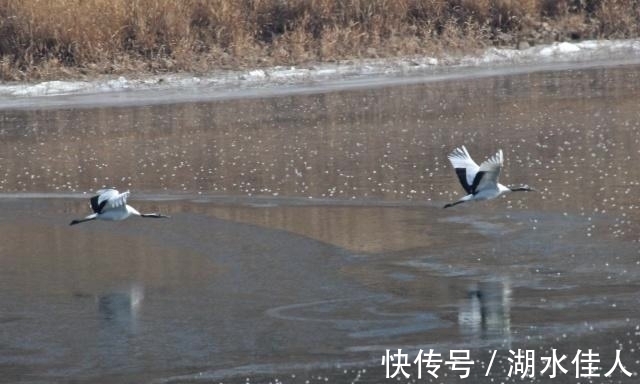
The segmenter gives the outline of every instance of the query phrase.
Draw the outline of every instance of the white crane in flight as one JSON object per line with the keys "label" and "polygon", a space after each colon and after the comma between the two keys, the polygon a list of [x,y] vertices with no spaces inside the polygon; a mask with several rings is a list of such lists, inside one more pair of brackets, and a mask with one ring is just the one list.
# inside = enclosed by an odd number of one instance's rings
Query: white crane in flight
{"label": "white crane in flight", "polygon": [[486,200],[495,198],[507,192],[528,191],[535,191],[531,188],[526,186],[511,188],[498,183],[498,178],[503,162],[503,154],[501,150],[478,166],[469,154],[464,145],[452,151],[448,157],[456,172],[461,184],[467,195],[455,202],[447,204],[443,207],[446,208],[469,201],[478,200]]}
{"label": "white crane in flight", "polygon": [[130,194],[129,190],[120,194],[116,189],[103,189],[96,192],[98,194],[90,199],[90,203],[93,213],[82,219],[73,220],[69,225],[73,225],[92,220],[99,220],[118,221],[123,220],[133,215],[145,218],[166,218],[170,217],[156,213],[150,213],[142,214],[125,202]]}

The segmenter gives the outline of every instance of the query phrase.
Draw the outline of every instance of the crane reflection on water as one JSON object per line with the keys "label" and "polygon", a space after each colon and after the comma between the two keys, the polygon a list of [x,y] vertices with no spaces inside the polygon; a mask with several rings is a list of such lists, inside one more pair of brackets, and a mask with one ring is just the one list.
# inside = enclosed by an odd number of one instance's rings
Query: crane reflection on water
{"label": "crane reflection on water", "polygon": [[479,282],[474,284],[469,287],[466,298],[460,301],[458,311],[458,322],[460,330],[463,334],[471,336],[478,339],[502,339],[508,344],[510,344],[511,332],[510,315],[511,299],[511,290],[509,280],[500,280]]}

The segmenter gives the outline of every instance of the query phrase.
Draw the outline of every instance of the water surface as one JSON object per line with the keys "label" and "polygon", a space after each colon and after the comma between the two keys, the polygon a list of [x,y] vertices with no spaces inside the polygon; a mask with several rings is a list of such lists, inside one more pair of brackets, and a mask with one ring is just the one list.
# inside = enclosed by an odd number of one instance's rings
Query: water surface
{"label": "water surface", "polygon": [[[10,382],[140,382],[231,381],[340,382],[385,380],[380,359],[387,348],[412,352],[432,348],[446,355],[450,349],[470,349],[478,361],[472,382],[506,379],[508,349],[533,349],[543,356],[556,347],[572,359],[578,349],[599,348],[607,372],[618,348],[627,369],[638,372],[640,261],[638,248],[640,133],[640,66],[608,66],[594,68],[520,74],[275,97],[130,107],[4,110],[0,114],[0,288],[0,380]],[[506,158],[501,180],[508,185],[528,184],[539,191],[443,210],[442,205],[463,196],[446,155],[463,143],[479,163],[502,147]],[[104,185],[133,190],[130,203],[142,211],[158,211],[173,216],[170,220],[131,219],[122,223],[93,222],[71,227],[67,223],[88,213],[87,197]],[[502,358],[489,378],[481,367],[496,348]],[[618,372],[611,382],[635,382]],[[553,381],[574,382],[574,371]],[[456,382],[450,372],[444,382]]]}

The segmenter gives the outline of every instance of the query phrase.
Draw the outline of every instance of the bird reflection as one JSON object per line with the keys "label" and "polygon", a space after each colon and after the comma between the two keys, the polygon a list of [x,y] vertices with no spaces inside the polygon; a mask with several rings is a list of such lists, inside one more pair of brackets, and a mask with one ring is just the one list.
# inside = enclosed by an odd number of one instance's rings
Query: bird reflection
{"label": "bird reflection", "polygon": [[466,299],[462,300],[459,305],[458,316],[458,322],[462,332],[482,339],[499,337],[510,338],[510,311],[511,291],[508,281],[492,281],[490,282],[480,282],[470,288]]}
{"label": "bird reflection", "polygon": [[129,330],[134,330],[138,314],[140,310],[144,296],[143,287],[139,285],[133,285],[126,289],[99,295],[96,299],[98,307],[98,311],[101,315],[102,319],[110,323],[117,324]]}
{"label": "bird reflection", "polygon": [[96,333],[95,342],[97,354],[94,360],[99,362],[101,369],[116,372],[121,372],[128,367],[135,365],[136,357],[135,353],[139,340],[138,320],[144,296],[142,285],[133,284],[133,285],[95,296],[95,300],[99,319],[99,326]]}

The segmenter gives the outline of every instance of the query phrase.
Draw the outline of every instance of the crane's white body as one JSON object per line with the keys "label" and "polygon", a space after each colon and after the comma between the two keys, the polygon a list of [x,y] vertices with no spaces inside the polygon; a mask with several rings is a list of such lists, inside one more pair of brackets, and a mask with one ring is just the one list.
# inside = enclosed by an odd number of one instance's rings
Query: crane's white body
{"label": "crane's white body", "polygon": [[84,218],[87,219],[93,218],[107,221],[120,221],[126,219],[132,215],[140,216],[140,213],[134,208],[128,205],[125,205],[105,211],[99,214],[95,213]]}
{"label": "crane's white body", "polygon": [[479,191],[475,194],[470,194],[464,197],[470,200],[486,200],[493,199],[507,192],[511,191],[509,188],[497,182],[495,186],[490,186],[484,189]]}
{"label": "crane's white body", "polygon": [[132,207],[125,203],[130,194],[129,190],[120,194],[116,189],[106,189],[97,191],[97,205],[99,206],[104,203],[105,203],[99,214],[95,213],[100,220],[117,221],[123,220],[133,215],[140,215],[140,213]]}
{"label": "crane's white body", "polygon": [[455,169],[461,184],[467,195],[453,203],[445,205],[445,208],[465,202],[477,200],[486,200],[493,199],[507,192],[520,191],[533,191],[528,187],[510,188],[503,185],[498,182],[498,178],[503,164],[503,153],[501,149],[494,155],[479,165],[470,156],[465,146],[461,146],[453,151],[448,157],[451,163]]}
{"label": "crane's white body", "polygon": [[127,199],[130,194],[129,190],[120,194],[116,189],[103,189],[96,192],[98,194],[90,199],[91,207],[94,212],[82,219],[78,220],[73,220],[70,225],[74,225],[83,222],[93,220],[120,221],[126,219],[131,216],[136,216],[156,218],[164,218],[169,217],[155,213],[142,214],[126,203]]}

